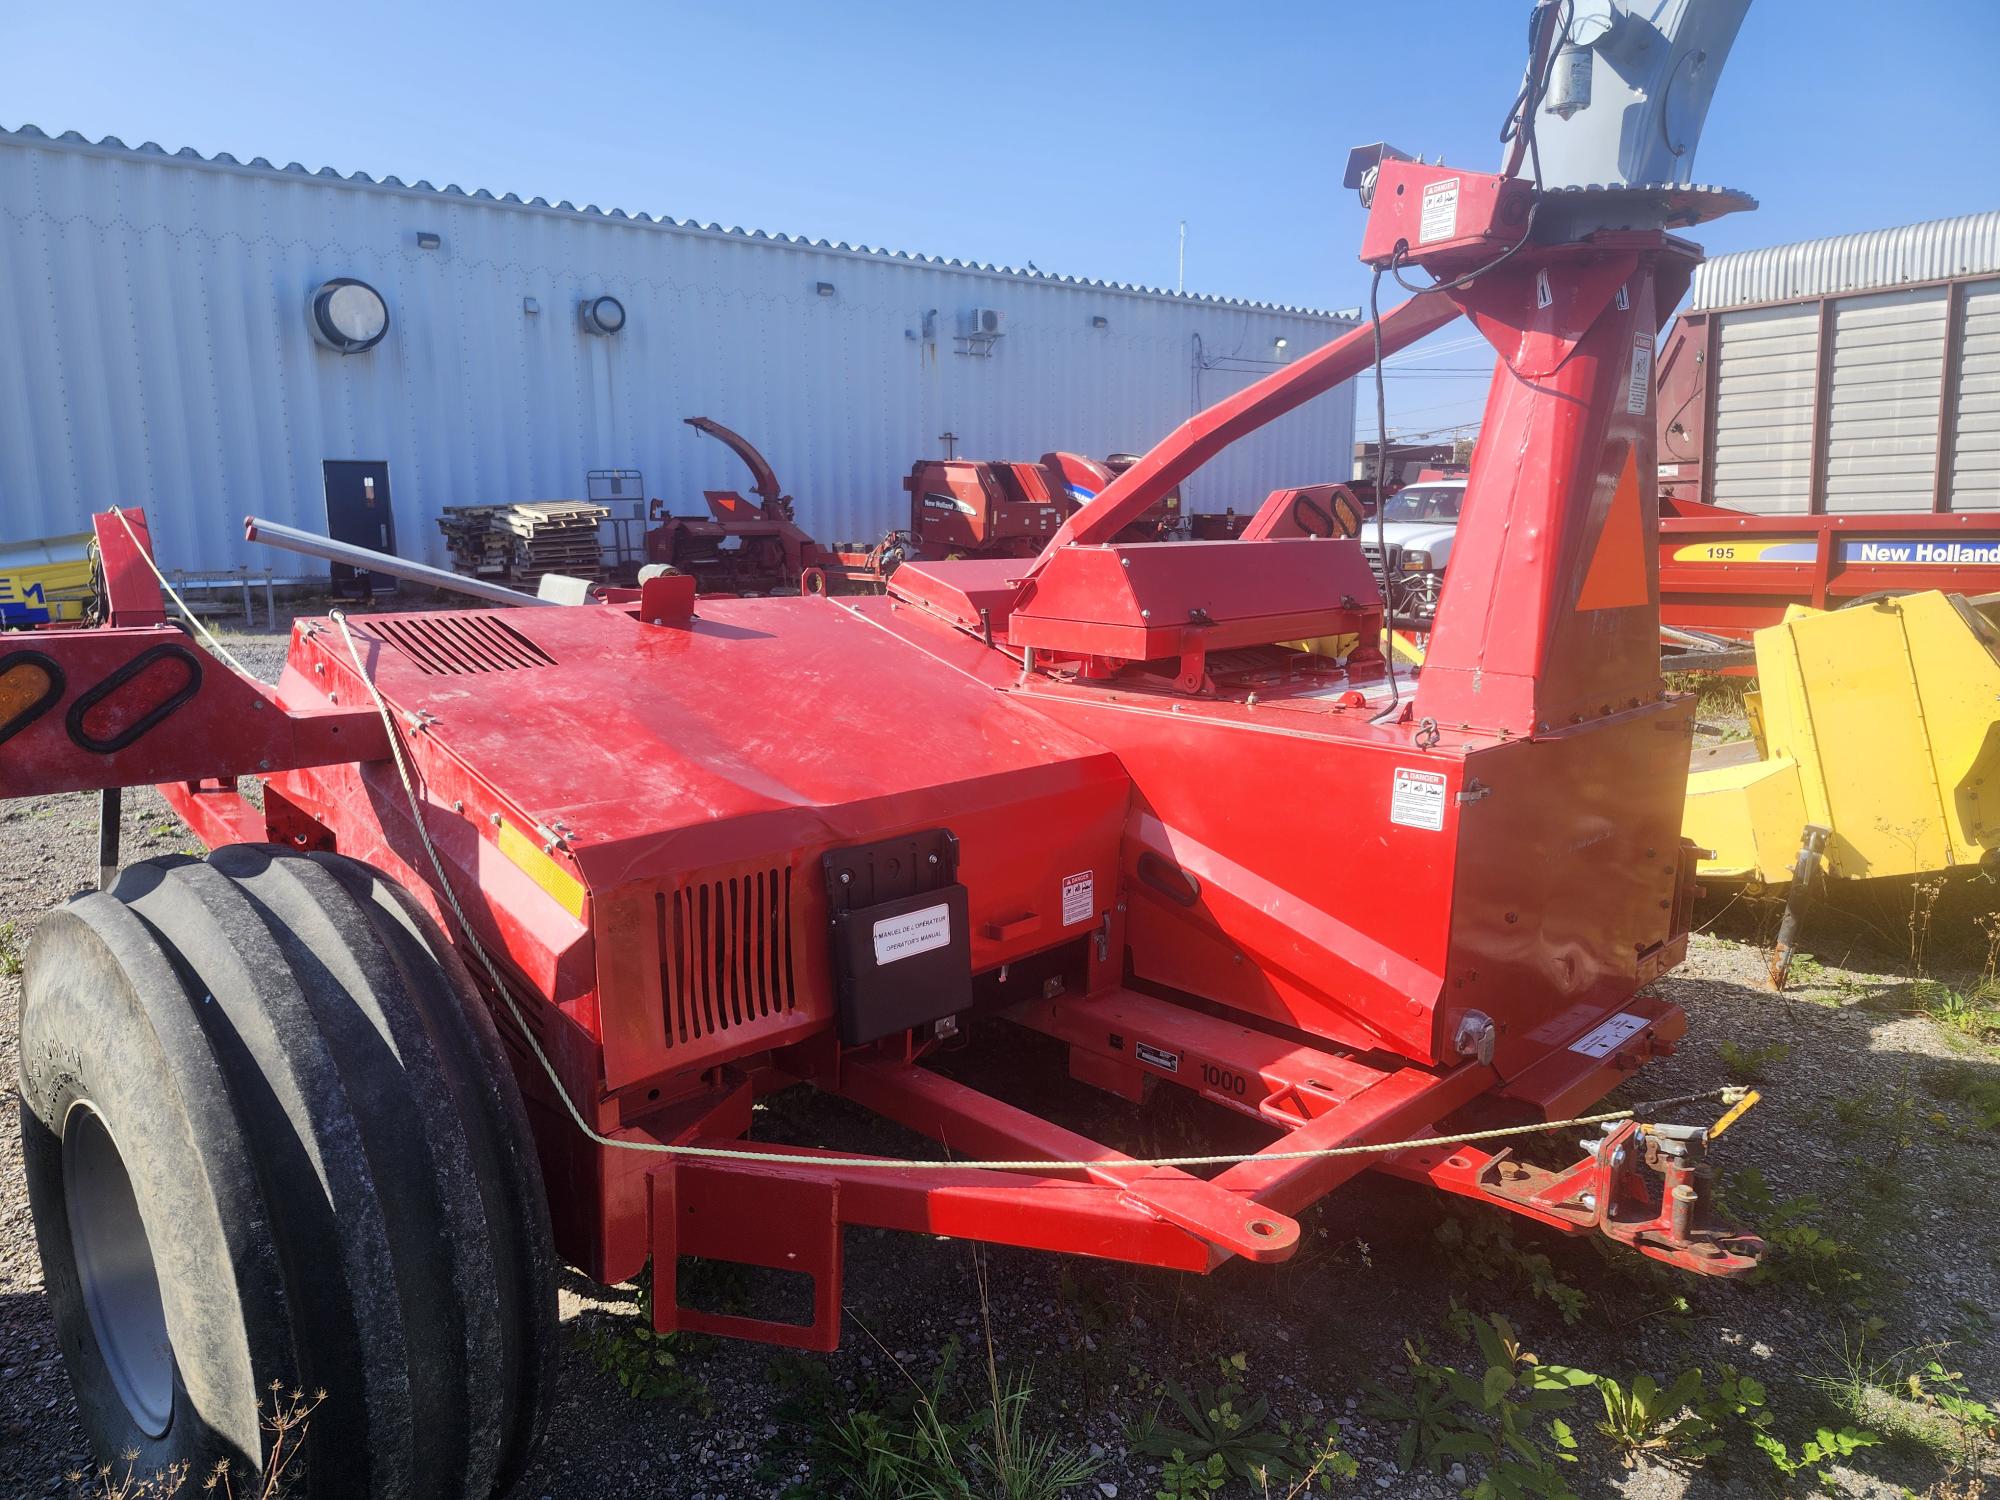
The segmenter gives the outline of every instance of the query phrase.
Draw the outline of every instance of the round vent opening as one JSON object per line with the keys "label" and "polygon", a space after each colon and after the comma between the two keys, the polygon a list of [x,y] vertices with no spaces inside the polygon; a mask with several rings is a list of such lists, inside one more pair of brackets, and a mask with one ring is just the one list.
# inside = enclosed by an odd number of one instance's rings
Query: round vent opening
{"label": "round vent opening", "polygon": [[603,336],[615,335],[625,326],[626,312],[621,302],[611,296],[606,295],[585,299],[580,306],[581,320],[586,331]]}
{"label": "round vent opening", "polygon": [[309,302],[309,322],[314,337],[322,345],[344,355],[363,352],[376,346],[388,332],[389,316],[385,300],[369,284],[350,278],[328,280],[315,290]]}

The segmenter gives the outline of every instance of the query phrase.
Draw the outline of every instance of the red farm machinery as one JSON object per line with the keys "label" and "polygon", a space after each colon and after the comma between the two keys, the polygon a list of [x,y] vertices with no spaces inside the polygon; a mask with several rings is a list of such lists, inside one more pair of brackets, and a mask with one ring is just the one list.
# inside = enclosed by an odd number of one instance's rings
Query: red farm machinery
{"label": "red farm machinery", "polygon": [[850,543],[827,547],[818,543],[796,524],[793,499],[784,493],[770,464],[749,440],[707,416],[684,418],[685,424],[721,442],[751,470],[753,500],[734,490],[704,491],[708,516],[673,516],[655,499],[644,544],[647,564],[665,565],[694,579],[701,593],[753,594],[795,591],[804,575],[813,574],[822,590],[829,579],[874,577],[876,549]]}
{"label": "red farm machinery", "polygon": [[[1137,455],[1115,454],[1101,461],[1068,452],[1051,452],[1035,463],[934,459],[917,461],[902,483],[912,500],[909,530],[886,541],[880,557],[885,575],[909,559],[1034,558],[1046,547],[1061,525],[1139,460]],[[1183,536],[1196,540],[1289,537],[1353,538],[1359,530],[1365,510],[1351,489],[1342,484],[1318,484],[1277,489],[1256,509],[1203,514],[1185,512],[1178,486],[1152,498],[1147,508],[1108,540],[1119,543],[1168,541]]]}
{"label": "red farm machinery", "polygon": [[[1709,1275],[1748,1271],[1759,1246],[1712,1218],[1711,1126],[1621,1115],[1569,1166],[1538,1167],[1477,1130],[1565,1128],[1684,1036],[1683,1011],[1644,989],[1684,956],[1694,884],[1680,827],[1691,705],[1663,690],[1658,660],[1651,348],[1699,253],[1666,231],[1749,203],[1681,180],[1743,0],[1695,0],[1582,37],[1563,33],[1570,7],[1541,5],[1500,174],[1357,152],[1370,266],[1424,286],[1398,307],[1192,418],[1065,519],[1033,557],[906,562],[881,596],[699,599],[685,573],[568,607],[487,590],[494,607],[300,620],[275,688],[241,675],[168,624],[141,512],[100,514],[98,623],[13,636],[0,651],[0,796],[102,791],[105,881],[44,919],[27,954],[21,1037],[24,1153],[49,1294],[91,1439],[141,1467],[261,1461],[260,1398],[271,1384],[321,1390],[308,1476],[314,1496],[490,1495],[518,1476],[550,1404],[557,1261],[613,1283],[652,1267],[657,1325],[830,1350],[841,1332],[843,1231],[863,1225],[1201,1272],[1293,1254],[1302,1210],[1372,1168]],[[1353,539],[1291,534],[1169,545],[1116,539],[1221,448],[1464,314],[1500,352],[1453,572],[1419,679],[1364,644],[1337,660],[1296,643],[1381,635],[1382,591]],[[1264,1149],[1141,1161],[952,1078],[940,1044],[977,1045],[1004,1021],[1055,1040],[1076,1082],[1126,1098],[1181,1087],[1270,1132]],[[805,1085],[948,1147],[934,1161],[860,1156],[750,1132],[758,1098]],[[812,1291],[802,1322],[682,1307],[675,1270],[689,1256],[803,1274]],[[214,852],[117,866],[117,789],[152,783]]]}

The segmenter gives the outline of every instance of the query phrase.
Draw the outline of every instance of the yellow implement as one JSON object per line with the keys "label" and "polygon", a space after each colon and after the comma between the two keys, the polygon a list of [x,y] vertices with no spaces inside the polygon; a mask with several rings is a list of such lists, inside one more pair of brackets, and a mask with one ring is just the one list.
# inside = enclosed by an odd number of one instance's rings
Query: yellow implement
{"label": "yellow implement", "polygon": [[1932,591],[1879,600],[1825,613],[1794,606],[1781,623],[1754,634],[1759,691],[1747,696],[1753,741],[1696,752],[1688,786],[1683,833],[1713,855],[1698,867],[1706,877],[1781,884],[1812,863],[1800,857],[1807,828],[1824,829],[1825,869],[1838,878],[1901,877],[2000,860],[2000,595],[1971,599]]}
{"label": "yellow implement", "polygon": [[87,532],[78,534],[15,542],[0,542],[0,627],[25,627],[57,621],[79,621],[92,594],[93,573],[89,553],[91,538]]}

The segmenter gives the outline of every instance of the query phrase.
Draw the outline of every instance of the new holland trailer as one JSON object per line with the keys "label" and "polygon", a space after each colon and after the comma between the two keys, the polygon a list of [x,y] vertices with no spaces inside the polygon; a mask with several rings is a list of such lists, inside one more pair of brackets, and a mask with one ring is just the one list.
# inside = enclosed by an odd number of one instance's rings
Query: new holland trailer
{"label": "new holland trailer", "polygon": [[1929,590],[1978,596],[2000,589],[2000,211],[1722,256],[1697,271],[1690,306],[1661,340],[1656,424],[1662,511],[1660,567],[1662,614],[1665,624],[1739,639],[1778,622],[1792,603],[1832,610],[1865,598]]}
{"label": "new holland trailer", "polygon": [[1793,604],[1824,611],[1932,589],[1974,597],[2000,592],[2000,511],[1942,514],[1752,515],[1724,507],[1667,499],[1659,525],[1661,619],[1664,624],[1727,638],[1748,639],[1754,631],[1779,624]]}
{"label": "new holland trailer", "polygon": [[[27,953],[21,1034],[24,1158],[50,1301],[91,1441],[139,1468],[261,1464],[260,1400],[269,1387],[323,1389],[308,1459],[314,1496],[490,1496],[519,1475],[550,1403],[557,1257],[606,1282],[653,1267],[656,1324],[827,1350],[839,1338],[843,1230],[866,1225],[1193,1270],[1292,1255],[1303,1209],[1372,1167],[1710,1275],[1748,1271],[1759,1244],[1712,1221],[1711,1126],[1592,1107],[1684,1036],[1683,1011],[1646,987],[1684,956],[1694,884],[1680,824],[1691,705],[1661,686],[1655,570],[1652,343],[1700,253],[1667,230],[1752,204],[1685,176],[1745,0],[1685,0],[1650,12],[1540,6],[1499,174],[1357,152],[1368,265],[1422,288],[1397,308],[1189,420],[1062,524],[1037,558],[906,563],[883,596],[695,600],[692,578],[664,574],[603,602],[302,619],[274,689],[232,670],[167,623],[142,515],[99,515],[102,623],[14,638],[0,654],[0,796],[101,789],[154,784],[214,852],[131,864],[43,920]],[[1464,313],[1500,353],[1453,571],[1419,681],[1362,648],[1344,663],[1284,642],[1380,633],[1382,593],[1354,540],[1293,537],[1157,544],[1111,540],[1218,450]],[[1136,1161],[931,1067],[947,1038],[979,1045],[1001,1019],[1062,1043],[1075,1079],[1127,1098],[1179,1086],[1270,1131],[1264,1150]],[[749,1134],[758,1097],[799,1086],[834,1095],[940,1142],[950,1160],[867,1157]],[[806,1321],[683,1308],[675,1284],[685,1256],[776,1268],[811,1280]],[[1588,1129],[1584,1155],[1551,1171],[1481,1132]]]}

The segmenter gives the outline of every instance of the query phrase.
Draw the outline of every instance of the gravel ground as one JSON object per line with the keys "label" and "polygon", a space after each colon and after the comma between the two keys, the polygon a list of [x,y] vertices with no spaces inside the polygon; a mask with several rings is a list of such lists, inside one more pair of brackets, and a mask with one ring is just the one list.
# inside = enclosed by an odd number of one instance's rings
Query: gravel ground
{"label": "gravel ground", "polygon": [[[1762,1173],[1777,1221],[1806,1221],[1845,1247],[1839,1257],[1779,1256],[1758,1280],[1728,1285],[1690,1279],[1519,1223],[1482,1249],[1483,1214],[1409,1185],[1365,1176],[1305,1216],[1306,1248],[1281,1269],[1233,1264],[1204,1279],[860,1230],[848,1234],[845,1347],[825,1359],[707,1340],[677,1340],[667,1396],[634,1400],[615,1381],[602,1351],[633,1351],[634,1293],[567,1276],[560,1301],[567,1336],[559,1411],[520,1496],[728,1497],[839,1492],[812,1458],[813,1411],[884,1402],[930,1375],[955,1339],[966,1378],[982,1380],[988,1322],[999,1367],[1032,1383],[1028,1427],[1102,1460],[1080,1496],[1152,1497],[1161,1484],[1158,1462],[1135,1452],[1130,1434],[1170,1382],[1214,1382],[1218,1359],[1243,1356],[1231,1378],[1282,1420],[1317,1428],[1337,1421],[1361,1472],[1338,1491],[1447,1497],[1457,1484],[1394,1467],[1398,1428],[1366,1409],[1374,1382],[1402,1388],[1405,1340],[1478,1374],[1481,1363],[1447,1325],[1453,1303],[1509,1315],[1541,1359],[1624,1377],[1729,1362],[1765,1381],[1779,1432],[1793,1445],[1843,1414],[1833,1386],[1860,1347],[1887,1386],[1934,1354],[1989,1403],[2000,1393],[2000,1355],[1988,1333],[2000,1302],[1990,1130],[1952,1098],[1951,1080],[2000,1078],[2000,1055],[1911,1012],[1904,892],[1813,918],[1795,992],[1775,998],[1761,988],[1768,907],[1728,902],[1660,991],[1691,1014],[1690,1042],[1648,1071],[1633,1098],[1673,1094],[1729,1082],[1723,1048],[1757,1075],[1767,1100],[1728,1136],[1724,1161]],[[46,1310],[14,1129],[0,1129],[0,1495],[66,1494],[86,1451]],[[0,1079],[13,1080],[19,983],[6,960],[43,912],[94,878],[94,800],[58,796],[0,806]],[[1138,1113],[1065,1084],[1052,1044],[998,1025],[976,1030],[953,1070],[1127,1149],[1165,1151],[1229,1126],[1200,1103],[1165,1091]],[[1650,1500],[1789,1492],[1765,1458],[1741,1444],[1701,1468],[1619,1463],[1591,1428],[1599,1403],[1589,1392],[1573,1413],[1581,1461],[1563,1475],[1580,1493]],[[1834,1472],[1844,1494],[1968,1496],[1943,1443],[1906,1434],[1943,1431],[1932,1409],[1866,1396],[1874,1429],[1905,1434]],[[768,1133],[856,1150],[903,1151],[909,1138],[834,1102],[781,1095],[764,1112]],[[192,847],[156,794],[129,795],[123,829],[128,860]],[[276,675],[282,636],[229,637],[253,671]],[[1980,892],[1954,894],[1940,909],[1935,952],[1963,925]],[[1542,1281],[1579,1304],[1574,1322],[1535,1289],[1535,1255],[1549,1257]],[[1046,1095],[1022,1094],[1023,1079],[1051,1079]]]}

